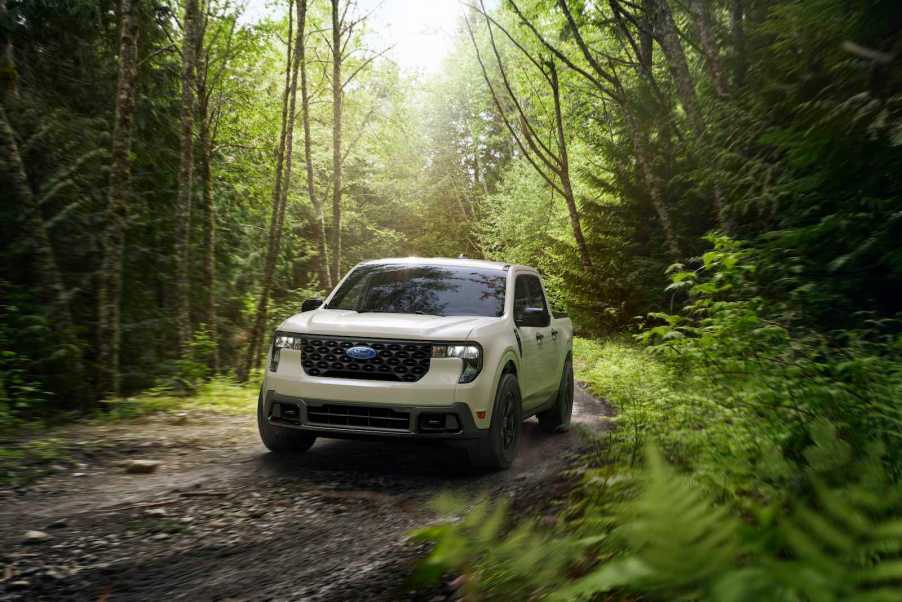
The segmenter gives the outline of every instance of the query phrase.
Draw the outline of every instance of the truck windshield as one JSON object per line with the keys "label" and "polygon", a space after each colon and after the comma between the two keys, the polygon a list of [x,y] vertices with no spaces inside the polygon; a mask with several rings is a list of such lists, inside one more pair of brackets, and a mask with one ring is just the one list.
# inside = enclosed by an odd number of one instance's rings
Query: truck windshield
{"label": "truck windshield", "polygon": [[364,312],[419,314],[446,316],[474,316],[497,317],[503,316],[507,272],[501,269],[440,265],[368,264],[356,268],[341,285],[326,308]]}

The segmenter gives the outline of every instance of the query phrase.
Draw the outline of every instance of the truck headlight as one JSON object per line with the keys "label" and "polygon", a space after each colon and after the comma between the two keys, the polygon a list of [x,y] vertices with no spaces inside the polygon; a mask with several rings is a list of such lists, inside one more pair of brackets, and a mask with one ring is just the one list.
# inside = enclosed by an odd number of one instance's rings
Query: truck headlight
{"label": "truck headlight", "polygon": [[301,337],[295,335],[282,333],[277,333],[273,340],[271,355],[270,360],[269,370],[273,372],[277,371],[280,358],[280,353],[282,349],[290,349],[300,351],[303,345]]}
{"label": "truck headlight", "polygon": [[477,377],[481,370],[482,366],[482,350],[480,346],[473,344],[438,344],[432,346],[432,358],[458,358],[462,360],[463,366],[461,374],[459,379],[459,383],[470,383]]}

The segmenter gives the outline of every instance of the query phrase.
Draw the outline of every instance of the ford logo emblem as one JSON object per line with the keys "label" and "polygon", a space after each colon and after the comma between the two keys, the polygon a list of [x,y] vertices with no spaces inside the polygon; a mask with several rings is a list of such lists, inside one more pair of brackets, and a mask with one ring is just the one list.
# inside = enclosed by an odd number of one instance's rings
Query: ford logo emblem
{"label": "ford logo emblem", "polygon": [[374,349],[368,346],[354,346],[349,348],[345,351],[346,355],[354,359],[361,360],[366,360],[371,359],[377,356],[378,352]]}

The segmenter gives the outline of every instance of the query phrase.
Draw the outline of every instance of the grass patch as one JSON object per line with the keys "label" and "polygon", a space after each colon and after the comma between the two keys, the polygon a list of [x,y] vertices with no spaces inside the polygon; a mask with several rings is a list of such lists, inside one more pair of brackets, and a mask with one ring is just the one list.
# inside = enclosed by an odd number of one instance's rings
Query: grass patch
{"label": "grass patch", "polygon": [[202,410],[231,415],[241,415],[251,413],[255,410],[259,388],[259,379],[252,378],[245,383],[241,383],[230,377],[220,376],[200,385],[195,394],[189,396],[179,395],[160,389],[152,389],[139,395],[105,402],[105,408],[95,416],[96,421],[113,422],[125,419],[130,419],[161,412],[177,412],[185,410],[197,411]]}
{"label": "grass patch", "polygon": [[651,352],[649,348],[627,340],[596,340],[574,339],[575,374],[593,394],[610,402],[616,411],[613,430],[606,435],[605,464],[620,464],[622,469],[644,463],[646,444],[654,442],[668,462],[693,473],[695,479],[719,498],[740,496],[747,483],[754,481],[765,491],[769,489],[761,480],[784,467],[773,462],[780,433],[766,428],[764,420],[740,403],[729,403],[730,392],[719,386],[708,372],[677,364]]}
{"label": "grass patch", "polygon": [[0,487],[13,487],[25,485],[56,471],[57,466],[66,467],[72,464],[71,456],[58,438],[45,437],[26,442],[22,444],[8,447],[0,447]]}

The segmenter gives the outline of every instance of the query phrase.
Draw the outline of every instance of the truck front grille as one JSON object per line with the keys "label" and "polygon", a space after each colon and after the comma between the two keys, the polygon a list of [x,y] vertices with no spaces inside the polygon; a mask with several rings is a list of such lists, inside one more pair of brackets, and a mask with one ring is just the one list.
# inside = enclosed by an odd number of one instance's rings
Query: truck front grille
{"label": "truck front grille", "polygon": [[398,411],[389,408],[385,408],[332,404],[317,407],[307,406],[307,422],[316,425],[344,426],[349,427],[364,427],[400,431],[410,431],[410,413]]}
{"label": "truck front grille", "polygon": [[[417,382],[429,371],[432,349],[432,344],[427,342],[374,339],[358,339],[303,335],[302,366],[305,373],[312,376],[407,382]],[[377,355],[370,359],[355,359],[346,355],[346,350],[356,346],[367,346],[375,350]]]}

